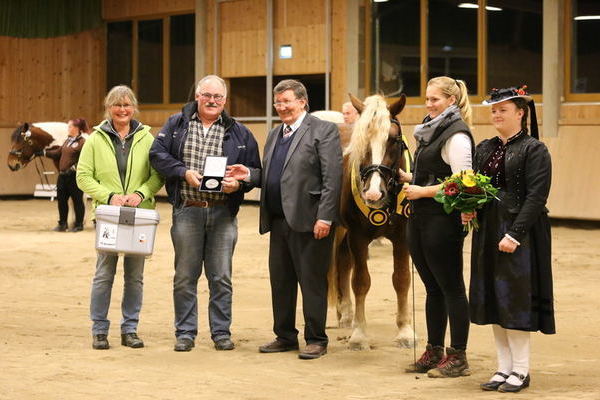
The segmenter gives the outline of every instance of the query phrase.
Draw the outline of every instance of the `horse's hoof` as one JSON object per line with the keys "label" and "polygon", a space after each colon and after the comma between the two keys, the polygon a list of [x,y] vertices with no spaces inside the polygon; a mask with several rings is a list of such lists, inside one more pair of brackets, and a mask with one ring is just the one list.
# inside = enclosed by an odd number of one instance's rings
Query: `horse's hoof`
{"label": "horse's hoof", "polygon": [[348,344],[349,349],[353,351],[361,351],[370,350],[370,346],[368,343],[364,342],[354,342],[350,341]]}
{"label": "horse's hoof", "polygon": [[395,338],[394,341],[397,347],[404,348],[414,348],[415,346],[415,341],[411,338]]}

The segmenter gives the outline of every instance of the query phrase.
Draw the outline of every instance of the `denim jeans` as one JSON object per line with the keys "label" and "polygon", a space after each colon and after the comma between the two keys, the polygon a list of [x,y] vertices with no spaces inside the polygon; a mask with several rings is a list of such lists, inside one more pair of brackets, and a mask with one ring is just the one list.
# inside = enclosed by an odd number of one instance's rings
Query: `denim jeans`
{"label": "denim jeans", "polygon": [[[97,258],[96,271],[92,285],[90,311],[90,316],[93,323],[92,334],[108,334],[110,323],[107,317],[111,299],[112,288],[118,259],[118,254],[103,252],[97,252]],[[143,298],[143,273],[145,260],[143,256],[124,256],[124,287],[121,307],[122,311],[121,334],[136,332]]]}
{"label": "denim jeans", "polygon": [[232,257],[237,238],[237,218],[231,214],[226,205],[208,208],[190,207],[174,208],[171,235],[175,251],[174,300],[175,316],[175,334],[177,338],[188,338],[194,340],[198,331],[197,285],[204,265],[209,290],[208,313],[211,337],[215,341],[230,337],[232,298]]}

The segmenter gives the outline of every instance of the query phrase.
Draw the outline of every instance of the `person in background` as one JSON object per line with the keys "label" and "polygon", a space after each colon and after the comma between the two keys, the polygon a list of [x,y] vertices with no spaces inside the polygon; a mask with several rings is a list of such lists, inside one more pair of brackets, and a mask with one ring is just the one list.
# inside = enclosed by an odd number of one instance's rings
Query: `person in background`
{"label": "person in background", "polygon": [[72,199],[75,216],[75,222],[69,232],[78,232],[83,230],[83,224],[85,209],[83,198],[83,192],[78,188],[76,180],[76,174],[77,164],[85,139],[81,133],[88,133],[88,126],[86,121],[82,118],[74,119],[68,121],[68,136],[62,146],[56,146],[45,151],[45,155],[50,158],[58,161],[59,175],[57,181],[57,200],[59,215],[58,225],[52,230],[59,232],[65,232],[68,228],[68,213],[69,207],[68,202],[70,197]]}
{"label": "person in background", "polygon": [[211,336],[216,350],[233,350],[235,346],[231,339],[232,303],[232,258],[237,239],[237,214],[245,193],[253,188],[254,184],[226,177],[222,181],[222,191],[208,192],[199,191],[207,156],[226,156],[228,164],[242,164],[252,169],[260,169],[260,162],[257,142],[248,128],[228,115],[224,108],[227,98],[227,88],[224,80],[215,75],[207,75],[196,84],[195,101],[186,104],[180,112],[170,117],[157,136],[150,152],[151,163],[166,179],[166,186],[170,202],[173,206],[173,221],[171,236],[175,252],[175,273],[173,285],[175,316],[175,352],[190,351],[195,345],[198,327],[197,285],[204,266],[209,289],[208,313]]}
{"label": "person in background", "polygon": [[358,118],[359,114],[355,107],[353,106],[351,102],[347,102],[342,105],[342,112],[344,120],[344,123],[349,124],[354,124]]}
{"label": "person in background", "polygon": [[[409,251],[426,289],[426,320],[428,339],[425,352],[406,372],[427,373],[429,377],[458,377],[470,374],[466,354],[469,326],[469,311],[463,275],[463,259],[462,255],[464,234],[459,211],[447,214],[440,203],[432,199],[441,186],[440,181],[453,174],[471,168],[474,144],[470,129],[472,113],[465,82],[447,77],[437,77],[429,80],[426,91],[426,106],[428,113],[422,124],[416,126],[414,131],[417,147],[414,158],[414,169],[412,174],[400,171],[401,180],[412,183],[405,189],[406,196],[411,202],[411,213],[408,226]],[[445,333],[448,322],[450,326],[450,346],[444,350]]]}
{"label": "person in background", "polygon": [[[77,185],[92,198],[94,212],[97,205],[104,204],[151,209],[155,208],[154,196],[163,185],[163,179],[150,164],[149,151],[154,139],[149,128],[133,118],[138,111],[138,103],[135,95],[129,87],[123,85],[113,87],[108,93],[104,101],[106,119],[94,128],[82,150],[77,170]],[[110,322],[107,318],[118,258],[118,254],[98,251],[97,255],[96,270],[92,285],[90,311],[92,321],[93,349],[109,349],[108,337]],[[137,334],[137,330],[143,295],[143,274],[145,257],[136,255],[125,255],[123,259],[124,269],[124,288],[121,306],[122,313],[121,330],[121,345],[133,348],[142,348],[144,344]]]}
{"label": "person in background", "polygon": [[[481,389],[488,391],[517,392],[529,386],[530,332],[540,331],[546,334],[555,334],[551,257],[551,231],[546,205],[551,185],[551,159],[547,147],[538,140],[538,130],[533,99],[526,94],[525,87],[492,90],[489,100],[483,102],[491,107],[491,119],[498,136],[482,141],[476,148],[474,166],[481,173],[490,177],[493,185],[500,189],[496,198],[477,213],[480,227],[473,235],[471,258],[471,274],[469,296],[471,322],[481,325],[492,324],[498,360],[497,369],[488,382],[481,384]],[[474,217],[475,213],[462,213],[462,219],[465,224]],[[531,137],[528,133],[527,121],[531,113]]]}

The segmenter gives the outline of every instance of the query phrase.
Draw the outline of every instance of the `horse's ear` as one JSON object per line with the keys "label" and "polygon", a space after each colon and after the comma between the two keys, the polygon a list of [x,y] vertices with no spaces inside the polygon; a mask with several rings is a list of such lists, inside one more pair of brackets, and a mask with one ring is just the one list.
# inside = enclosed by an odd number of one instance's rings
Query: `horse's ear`
{"label": "horse's ear", "polygon": [[400,97],[395,103],[391,104],[388,108],[390,112],[390,115],[394,118],[404,109],[406,102],[406,97],[404,93],[402,93]]}
{"label": "horse's ear", "polygon": [[351,102],[354,107],[358,112],[359,114],[363,112],[364,106],[363,102],[356,97],[351,93],[347,94],[349,95]]}
{"label": "horse's ear", "polygon": [[29,125],[26,121],[23,125],[22,130],[22,132],[27,132],[29,129]]}

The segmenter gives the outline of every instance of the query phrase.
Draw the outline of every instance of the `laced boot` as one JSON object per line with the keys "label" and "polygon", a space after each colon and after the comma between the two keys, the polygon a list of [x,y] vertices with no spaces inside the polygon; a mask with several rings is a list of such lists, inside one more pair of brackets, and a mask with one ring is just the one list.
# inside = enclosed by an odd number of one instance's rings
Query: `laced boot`
{"label": "laced boot", "polygon": [[431,369],[436,367],[442,359],[444,355],[444,350],[443,346],[433,346],[427,343],[425,352],[421,356],[417,361],[404,370],[405,372],[412,373],[425,373]]}
{"label": "laced boot", "polygon": [[442,378],[451,377],[468,376],[470,373],[465,350],[459,350],[451,347],[446,347],[446,355],[435,368],[428,371],[428,376],[432,378]]}

